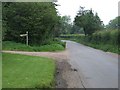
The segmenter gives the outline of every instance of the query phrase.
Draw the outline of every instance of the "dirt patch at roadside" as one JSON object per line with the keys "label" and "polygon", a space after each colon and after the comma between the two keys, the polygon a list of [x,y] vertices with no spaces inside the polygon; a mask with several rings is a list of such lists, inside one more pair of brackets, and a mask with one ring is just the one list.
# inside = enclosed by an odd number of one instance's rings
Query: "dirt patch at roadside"
{"label": "dirt patch at roadside", "polygon": [[67,82],[63,77],[63,74],[65,71],[70,69],[70,65],[66,62],[68,61],[61,60],[63,61],[56,61],[56,88],[67,88],[68,87]]}
{"label": "dirt patch at roadside", "polygon": [[68,51],[66,49],[65,51],[57,52],[34,52],[20,51],[1,51],[3,52],[10,53],[21,54],[35,56],[43,56],[55,59],[55,60],[59,60],[64,59],[65,61],[68,57]]}
{"label": "dirt patch at roadside", "polygon": [[56,61],[57,68],[56,75],[56,88],[83,88],[83,90],[85,89],[85,88],[78,73],[78,70],[75,68],[71,68],[71,65],[69,64],[69,60],[60,60]]}

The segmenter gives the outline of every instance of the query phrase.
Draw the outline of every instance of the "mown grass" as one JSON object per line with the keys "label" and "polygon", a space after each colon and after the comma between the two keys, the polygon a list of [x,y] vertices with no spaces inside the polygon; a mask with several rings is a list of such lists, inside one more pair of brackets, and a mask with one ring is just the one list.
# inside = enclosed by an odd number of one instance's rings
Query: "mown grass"
{"label": "mown grass", "polygon": [[13,54],[3,53],[3,62],[2,66],[3,70],[2,85],[3,88],[49,88],[54,87],[54,83],[55,79],[54,77],[55,71],[55,65],[54,60],[48,58],[42,57],[30,56],[17,54]]}
{"label": "mown grass", "polygon": [[14,42],[10,41],[3,41],[3,45],[2,46],[3,50],[10,50],[23,51],[59,51],[64,50],[65,46],[64,43],[60,42],[59,44],[59,42],[46,45],[38,46],[27,46],[24,44]]}

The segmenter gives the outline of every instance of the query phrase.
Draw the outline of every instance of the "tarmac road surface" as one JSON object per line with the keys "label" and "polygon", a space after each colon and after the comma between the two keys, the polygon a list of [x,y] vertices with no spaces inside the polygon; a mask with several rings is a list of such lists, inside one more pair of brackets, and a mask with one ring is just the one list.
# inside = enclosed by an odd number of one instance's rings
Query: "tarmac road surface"
{"label": "tarmac road surface", "polygon": [[67,47],[67,49],[69,53],[69,60],[70,58],[69,63],[71,64],[72,68],[78,69],[77,70],[77,71],[80,77],[82,83],[85,88],[118,88],[118,55],[116,54],[107,53],[100,50],[94,49],[90,47],[86,46],[83,45],[72,41],[65,40],[63,41],[66,41]]}

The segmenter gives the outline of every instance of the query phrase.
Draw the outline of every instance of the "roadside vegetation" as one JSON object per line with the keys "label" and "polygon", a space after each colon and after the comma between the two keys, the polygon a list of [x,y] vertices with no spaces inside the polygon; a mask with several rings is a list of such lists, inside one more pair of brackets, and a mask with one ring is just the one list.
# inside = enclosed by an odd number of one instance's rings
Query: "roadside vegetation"
{"label": "roadside vegetation", "polygon": [[65,34],[61,34],[60,38],[63,39],[72,40],[80,43],[86,45],[90,46],[94,48],[103,50],[107,52],[112,52],[120,54],[119,46],[120,44],[119,42],[120,38],[120,32],[119,30],[120,26],[119,26],[120,24],[119,19],[120,17],[117,17],[109,22],[108,25],[105,26],[101,20],[100,19],[97,13],[94,14],[93,10],[92,9],[88,10],[84,10],[86,9],[84,7],[80,7],[80,8],[74,20],[73,26],[71,30],[69,30],[70,33]]}
{"label": "roadside vegetation", "polygon": [[19,51],[38,51],[36,52],[40,51],[38,52],[45,51],[51,51],[49,52],[56,51],[61,51],[65,49],[65,42],[63,42],[59,41],[61,42],[56,41],[58,42],[53,42],[49,44],[45,45],[37,46],[27,46],[26,44],[18,43],[11,41],[3,41],[3,44],[2,49],[5,50]]}
{"label": "roadside vegetation", "polygon": [[92,36],[82,37],[79,39],[77,39],[77,41],[86,45],[90,46],[94,48],[103,50],[107,52],[111,52],[120,54],[120,52],[118,46],[119,44],[118,39],[118,35],[119,31],[117,30],[112,30],[108,31],[100,31],[93,34]]}
{"label": "roadside vegetation", "polygon": [[[26,43],[26,37],[22,36],[24,37],[19,36],[22,34],[25,34],[27,30],[28,32],[28,37],[29,37],[28,41],[30,46],[43,46],[42,48],[45,46],[43,45],[48,45],[49,48],[51,43],[52,44],[56,44],[55,46],[59,46],[58,47],[61,45],[57,45],[60,43],[60,41],[54,39],[59,36],[62,31],[62,27],[63,28],[67,26],[63,26],[63,24],[66,19],[65,19],[57,14],[57,10],[56,10],[55,6],[58,6],[53,2],[33,2],[34,3],[24,2],[19,3],[17,2],[4,2],[2,6],[3,10],[3,24],[2,37],[3,41],[12,41],[18,43]],[[53,45],[51,46],[53,47],[54,45]]]}
{"label": "roadside vegetation", "polygon": [[[57,4],[54,3],[56,2],[31,2],[33,3],[27,2],[3,2],[2,5],[2,24],[3,22],[2,29],[2,49],[5,50],[26,51],[39,51],[37,52],[44,51],[60,51],[65,49],[65,43],[57,39],[62,32],[62,28],[65,28],[67,24],[69,26],[71,25],[64,21],[69,19],[69,18],[64,19],[64,17],[60,16],[59,15],[56,8]],[[54,60],[48,58],[40,57],[28,56],[24,55],[12,54],[3,53],[3,88],[50,88],[54,87],[55,83],[55,65]],[[28,46],[24,43],[26,43],[26,32],[28,32]]]}
{"label": "roadside vegetation", "polygon": [[54,87],[55,83],[55,77],[54,79],[55,71],[55,64],[54,60],[53,60],[49,58],[42,57],[30,56],[25,55],[13,54],[3,53],[3,59],[2,63],[3,67],[2,70],[3,68],[3,77],[2,77],[3,79],[2,84],[3,88],[49,88]]}
{"label": "roadside vegetation", "polygon": [[105,31],[101,31],[97,32],[90,36],[80,35],[82,34],[78,35],[71,35],[73,34],[69,35],[61,35],[61,39],[70,40],[75,41],[82,44],[89,46],[94,48],[103,50],[107,52],[111,52],[120,54],[119,45],[118,47],[119,43],[118,41],[120,36],[119,35],[120,31],[116,30],[107,30],[109,31],[103,30]]}
{"label": "roadside vegetation", "polygon": [[[119,44],[120,36],[119,26],[120,24],[119,19],[120,17],[116,17],[115,19],[111,20],[110,20],[109,24],[105,26],[102,22],[101,24],[101,20],[99,19],[97,13],[94,17],[94,13],[93,15],[92,10],[85,10],[83,9],[85,8],[81,7],[79,12],[74,21],[74,27],[71,34],[67,33],[69,34],[61,34],[60,38],[63,39],[72,40],[80,43],[94,48],[103,50],[107,52],[111,52],[120,54],[120,50],[119,48],[120,42]],[[93,21],[97,19],[95,18],[97,18],[99,22],[98,23],[95,21]],[[79,35],[78,33],[79,31]],[[96,25],[97,24],[99,25]]]}
{"label": "roadside vegetation", "polygon": [[[65,43],[60,41],[61,40],[56,39],[62,32],[62,28],[65,28],[67,24],[69,27],[70,25],[65,21],[67,20],[68,22],[70,18],[66,16],[67,17],[62,17],[58,15],[55,6],[57,5],[53,2],[41,3],[35,2],[37,3],[32,3],[26,2],[22,3],[14,2],[4,2],[2,8],[3,6],[3,28],[2,32],[3,32],[2,36],[3,42],[3,50],[11,50],[30,51],[60,51],[65,49]],[[25,45],[26,41],[26,37],[24,36],[22,37],[19,35],[27,33],[25,32],[28,31],[28,38],[29,36],[28,42],[29,46],[27,46]],[[64,24],[64,23],[66,23],[65,27]]]}

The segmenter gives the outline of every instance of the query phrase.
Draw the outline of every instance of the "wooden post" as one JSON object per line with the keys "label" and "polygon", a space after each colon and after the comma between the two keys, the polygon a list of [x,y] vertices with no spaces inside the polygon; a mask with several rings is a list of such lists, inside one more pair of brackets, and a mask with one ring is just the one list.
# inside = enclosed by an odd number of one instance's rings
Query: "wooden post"
{"label": "wooden post", "polygon": [[28,47],[28,31],[26,31],[26,35],[27,33],[26,38],[26,44]]}

